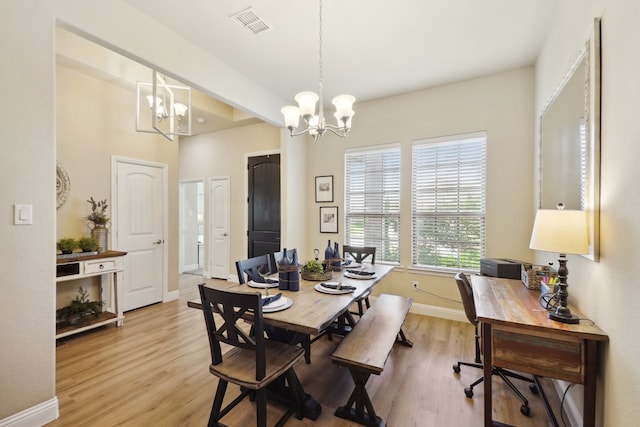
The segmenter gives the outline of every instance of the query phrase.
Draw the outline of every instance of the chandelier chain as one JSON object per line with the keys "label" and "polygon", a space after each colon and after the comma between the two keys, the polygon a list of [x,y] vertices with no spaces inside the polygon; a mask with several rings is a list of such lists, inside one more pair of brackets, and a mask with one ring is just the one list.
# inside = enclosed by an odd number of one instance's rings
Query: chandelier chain
{"label": "chandelier chain", "polygon": [[322,105],[322,99],[323,93],[322,89],[323,83],[323,44],[322,35],[323,31],[322,8],[322,0],[320,0],[319,3],[319,85],[320,105]]}

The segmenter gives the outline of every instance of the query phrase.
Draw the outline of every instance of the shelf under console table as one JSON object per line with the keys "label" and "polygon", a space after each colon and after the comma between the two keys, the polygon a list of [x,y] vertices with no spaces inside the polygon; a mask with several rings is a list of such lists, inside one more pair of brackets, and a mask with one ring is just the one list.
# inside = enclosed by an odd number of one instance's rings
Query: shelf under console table
{"label": "shelf under console table", "polygon": [[94,320],[87,324],[56,326],[56,339],[68,336],[115,322],[117,326],[122,326],[124,319],[123,309],[124,305],[122,300],[124,293],[124,257],[128,252],[114,251],[107,251],[86,255],[81,253],[58,257],[56,264],[56,282],[58,283],[100,276],[101,298],[103,294],[105,279],[110,284],[110,300],[107,308]]}

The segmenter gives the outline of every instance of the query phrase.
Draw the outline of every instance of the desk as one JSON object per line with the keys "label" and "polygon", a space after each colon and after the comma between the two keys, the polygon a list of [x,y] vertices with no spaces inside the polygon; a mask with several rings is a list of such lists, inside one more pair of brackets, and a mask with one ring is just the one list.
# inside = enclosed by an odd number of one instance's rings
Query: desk
{"label": "desk", "polygon": [[[484,367],[484,378],[491,378],[491,366],[517,370],[539,376],[554,378],[584,385],[584,402],[583,427],[595,427],[596,373],[598,364],[597,343],[608,341],[608,335],[589,320],[581,320],[579,324],[569,324],[557,322],[549,319],[546,311],[539,305],[539,291],[528,290],[519,280],[501,279],[483,276],[471,276],[471,280],[478,319],[481,323]],[[484,381],[484,426],[503,426],[504,424],[492,421],[492,381]],[[570,307],[572,312],[582,319],[585,318],[574,307]],[[548,415],[555,422],[554,414],[547,408]],[[544,393],[540,387],[542,397],[546,400]],[[536,377],[536,384],[541,387],[539,383]]]}

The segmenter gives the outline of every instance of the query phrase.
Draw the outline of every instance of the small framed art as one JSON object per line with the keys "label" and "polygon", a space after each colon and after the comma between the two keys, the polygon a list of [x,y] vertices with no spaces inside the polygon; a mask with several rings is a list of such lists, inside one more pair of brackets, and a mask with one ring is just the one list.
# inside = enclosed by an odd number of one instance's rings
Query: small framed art
{"label": "small framed art", "polygon": [[334,198],[333,183],[333,175],[329,176],[315,176],[315,200],[318,204],[318,202],[333,202]]}
{"label": "small framed art", "polygon": [[320,207],[320,233],[338,233],[338,206],[323,207]]}

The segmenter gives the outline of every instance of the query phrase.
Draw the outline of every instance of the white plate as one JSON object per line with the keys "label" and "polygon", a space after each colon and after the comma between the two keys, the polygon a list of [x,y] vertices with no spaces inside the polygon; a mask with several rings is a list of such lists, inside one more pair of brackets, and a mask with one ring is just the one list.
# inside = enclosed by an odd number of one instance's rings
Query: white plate
{"label": "white plate", "polygon": [[[250,280],[247,284],[249,287],[262,289],[267,288],[276,288],[280,285],[276,282],[277,283],[264,283],[256,282],[252,280]],[[276,279],[269,279],[272,280],[278,280]]]}
{"label": "white plate", "polygon": [[350,262],[352,263],[346,264],[343,262],[340,267],[343,268],[357,268],[361,267],[361,264],[356,262],[352,262],[354,261]]}
{"label": "white plate", "polygon": [[268,313],[280,311],[288,308],[292,306],[293,302],[290,298],[283,296],[277,300],[267,305],[262,308],[263,313]]}
{"label": "white plate", "polygon": [[350,273],[345,271],[344,276],[349,278],[356,279],[364,280],[375,279],[376,277],[376,275],[362,275]]}
{"label": "white plate", "polygon": [[[319,283],[314,286],[315,290],[322,293],[331,294],[345,294],[353,292],[353,290],[347,289],[334,289],[323,287],[321,283]],[[340,283],[341,282],[322,282],[327,284],[336,285]]]}

